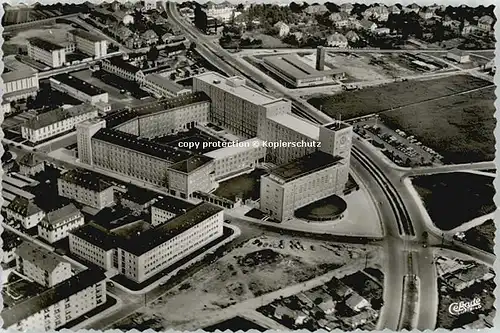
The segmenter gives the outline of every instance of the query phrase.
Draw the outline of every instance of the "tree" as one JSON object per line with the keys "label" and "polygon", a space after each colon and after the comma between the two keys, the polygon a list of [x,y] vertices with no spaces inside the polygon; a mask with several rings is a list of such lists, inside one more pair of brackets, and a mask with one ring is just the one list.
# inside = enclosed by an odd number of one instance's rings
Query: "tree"
{"label": "tree", "polygon": [[159,50],[155,47],[157,46],[152,46],[147,53],[147,55],[146,56],[149,61],[153,61],[154,62],[158,59],[159,55]]}

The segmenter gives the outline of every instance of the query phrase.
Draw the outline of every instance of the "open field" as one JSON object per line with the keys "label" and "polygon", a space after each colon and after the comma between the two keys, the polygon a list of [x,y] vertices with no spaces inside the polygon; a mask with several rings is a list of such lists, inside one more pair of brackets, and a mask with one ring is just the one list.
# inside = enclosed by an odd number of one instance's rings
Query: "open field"
{"label": "open field", "polygon": [[491,253],[494,253],[495,239],[495,234],[496,228],[495,224],[493,220],[487,220],[482,224],[478,226],[472,228],[465,232],[465,238],[464,242],[470,245]]}
{"label": "open field", "polygon": [[412,178],[412,182],[420,196],[434,224],[439,228],[443,230],[451,230],[475,218],[491,213],[495,210],[495,204],[493,198],[495,191],[493,184],[493,178],[485,176],[469,173],[458,173],[448,173],[420,176]]}
{"label": "open field", "polygon": [[494,131],[496,123],[494,116],[495,108],[494,104],[495,98],[494,86],[492,87],[466,94],[454,96],[417,105],[405,107],[397,110],[384,112],[381,117],[390,128],[399,128],[414,136],[426,146],[430,147],[443,156],[443,163],[465,163],[489,160],[493,160],[495,155],[495,144]]}
{"label": "open field", "polygon": [[50,24],[48,25],[44,25],[37,29],[33,29],[22,31],[20,31],[16,34],[12,36],[9,40],[5,41],[5,44],[10,45],[22,46],[26,46],[28,38],[37,37],[42,37],[46,38],[51,41],[54,40],[62,41],[66,40],[66,32],[74,28],[70,25],[66,24]]}
{"label": "open field", "polygon": [[[201,323],[204,318],[220,318],[217,314],[226,313],[222,318],[228,319],[237,315],[231,307],[245,301],[245,310],[262,306],[262,302],[259,296],[293,286],[300,292],[302,283],[352,262],[363,259],[369,254],[368,264],[372,266],[379,264],[379,254],[374,246],[367,250],[363,247],[338,245],[322,241],[314,241],[284,236],[276,237],[262,236],[256,239],[252,239],[223,257],[212,265],[203,269],[147,307],[116,324],[114,328],[126,328],[133,324],[149,323],[157,329],[173,328],[180,329],[186,326],[195,327],[200,322],[200,328],[207,326]],[[191,300],[198,300],[194,304]]]}
{"label": "open field", "polygon": [[324,113],[332,117],[337,117],[339,112],[345,120],[369,114],[390,110],[393,108],[400,107],[466,91],[490,85],[489,82],[471,76],[459,75],[444,78],[420,81],[413,81],[395,82],[380,86],[366,88],[356,91],[349,91],[330,96],[314,97],[307,101],[317,108],[321,108]]}

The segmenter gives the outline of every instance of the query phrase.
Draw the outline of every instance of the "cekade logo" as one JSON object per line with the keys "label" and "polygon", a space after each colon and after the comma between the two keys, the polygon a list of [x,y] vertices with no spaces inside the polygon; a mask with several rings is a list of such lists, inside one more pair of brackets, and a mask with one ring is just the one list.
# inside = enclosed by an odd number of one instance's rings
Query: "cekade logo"
{"label": "cekade logo", "polygon": [[467,302],[461,301],[450,304],[449,309],[448,308],[450,314],[455,315],[460,315],[467,312],[471,312],[482,307],[480,298],[475,298],[474,300]]}

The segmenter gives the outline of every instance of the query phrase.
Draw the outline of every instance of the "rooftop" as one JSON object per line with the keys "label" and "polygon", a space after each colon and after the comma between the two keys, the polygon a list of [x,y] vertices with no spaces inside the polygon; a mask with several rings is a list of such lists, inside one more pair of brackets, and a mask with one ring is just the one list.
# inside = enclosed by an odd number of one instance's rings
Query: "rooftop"
{"label": "rooftop", "polygon": [[195,92],[197,93],[192,93],[173,98],[165,99],[156,101],[143,105],[135,107],[132,110],[136,112],[139,116],[152,114],[161,112],[169,110],[173,110],[181,107],[202,102],[209,102],[210,100],[206,94],[202,92]]}
{"label": "rooftop", "polygon": [[4,229],[2,232],[1,237],[3,242],[2,245],[2,250],[5,251],[9,251],[14,249],[22,243],[23,241],[20,236],[8,230]]}
{"label": "rooftop", "polygon": [[277,176],[287,182],[300,178],[336,164],[343,159],[338,156],[333,156],[327,153],[321,151],[317,151],[313,153],[302,157],[286,164],[280,166],[271,170],[271,174]]}
{"label": "rooftop", "polygon": [[204,155],[194,155],[196,156],[192,156],[185,160],[176,163],[170,166],[169,168],[180,172],[186,173],[190,173],[205,165],[209,163],[214,160],[212,158]]}
{"label": "rooftop", "polygon": [[191,153],[170,146],[162,145],[150,140],[138,137],[138,136],[107,128],[102,128],[91,138],[94,139],[104,141],[128,149],[140,152],[166,161],[173,164],[188,159],[191,155]]}
{"label": "rooftop", "polygon": [[31,152],[30,152],[25,155],[19,160],[19,164],[22,165],[30,167],[33,167],[44,163],[44,161],[40,158],[39,158],[34,154]]}
{"label": "rooftop", "polygon": [[139,256],[149,251],[191,228],[212,216],[224,210],[216,205],[204,202],[187,211],[185,214],[177,216],[158,227],[150,229],[138,235],[133,241],[129,240],[123,241],[120,247],[126,251],[135,255]]}
{"label": "rooftop", "polygon": [[90,222],[71,232],[74,235],[92,244],[105,251],[108,251],[112,249],[116,248],[116,237],[106,229],[92,222]]}
{"label": "rooftop", "polygon": [[105,39],[98,36],[87,31],[80,29],[74,29],[69,32],[72,34],[72,35],[80,37],[89,41],[95,42],[99,42],[105,40]]}
{"label": "rooftop", "polygon": [[106,181],[100,178],[98,174],[91,171],[74,169],[65,173],[61,178],[61,179],[65,181],[82,187],[88,190],[96,192],[101,192],[113,186]]}
{"label": "rooftop", "polygon": [[271,66],[275,68],[284,74],[296,80],[303,79],[318,77],[322,77],[339,73],[342,73],[342,71],[337,69],[325,71],[319,71],[302,61],[297,55],[293,54],[289,54],[285,55],[280,55],[265,57],[264,62]]}
{"label": "rooftop", "polygon": [[183,200],[171,196],[167,196],[152,205],[154,207],[167,211],[176,215],[182,214],[191,209],[195,207],[195,205]]}
{"label": "rooftop", "polygon": [[27,299],[10,308],[4,308],[2,311],[3,327],[7,328],[35,314],[41,310],[61,301],[93,285],[106,279],[104,272],[96,269],[87,269],[78,274],[35,296]]}
{"label": "rooftop", "polygon": [[206,72],[194,77],[194,79],[200,80],[217,87],[222,90],[245,100],[251,103],[258,105],[263,105],[272,102],[278,99],[266,94],[261,92],[246,85],[245,79],[240,77],[235,77],[227,78],[218,73],[212,72]]}
{"label": "rooftop", "polygon": [[[37,266],[46,271],[51,272],[57,267],[61,264],[71,265],[70,263],[64,260],[60,257],[55,254],[51,251],[43,247],[38,246],[31,242],[26,241],[19,245],[16,250],[16,254],[24,260],[28,261],[35,264]],[[2,311],[2,317],[5,321],[5,319]]]}
{"label": "rooftop", "polygon": [[58,74],[60,75],[53,76],[50,80],[54,80],[71,87],[90,96],[95,96],[100,95],[106,93],[104,90],[97,87],[91,84],[79,79],[68,74]]}
{"label": "rooftop", "polygon": [[29,68],[30,69],[26,68],[25,69],[11,70],[13,71],[4,72],[1,76],[3,80],[5,83],[23,79],[31,77],[36,75],[37,71],[33,69]]}
{"label": "rooftop", "polygon": [[319,140],[319,135],[320,131],[320,127],[292,114],[280,114],[269,118],[271,120],[277,123],[287,127],[305,136],[314,140]]}
{"label": "rooftop", "polygon": [[159,74],[155,73],[156,74],[149,74],[145,76],[145,79],[150,82],[173,93],[178,93],[182,91],[188,89],[181,85]]}
{"label": "rooftop", "polygon": [[40,129],[56,123],[60,122],[69,118],[75,117],[92,112],[97,110],[91,105],[87,104],[83,104],[75,106],[68,108],[59,108],[40,114],[24,123],[22,126],[34,130]]}
{"label": "rooftop", "polygon": [[57,50],[64,49],[64,47],[51,42],[37,37],[33,37],[28,39],[29,44],[33,45],[43,50],[51,52]]}
{"label": "rooftop", "polygon": [[122,198],[140,204],[145,204],[149,202],[158,197],[158,194],[152,191],[139,187],[133,186],[129,186],[129,188],[127,192],[122,195]]}
{"label": "rooftop", "polygon": [[131,64],[124,60],[123,59],[121,55],[115,57],[109,58],[104,61],[106,61],[113,65],[133,74],[134,74],[140,71],[140,68],[137,67]]}
{"label": "rooftop", "polygon": [[206,156],[210,157],[214,159],[222,159],[226,157],[230,156],[246,151],[255,149],[259,147],[263,146],[263,140],[257,138],[254,138],[239,142],[242,143],[235,147],[226,147],[217,149],[204,154]]}
{"label": "rooftop", "polygon": [[23,197],[18,195],[11,201],[7,207],[7,209],[17,213],[24,217],[27,217],[32,216],[42,211],[42,209],[40,208],[31,201]]}
{"label": "rooftop", "polygon": [[73,203],[64,206],[60,208],[50,212],[48,212],[42,221],[42,223],[47,224],[51,227],[56,227],[66,223],[72,222],[69,220],[77,216],[82,216],[81,212],[79,211]]}

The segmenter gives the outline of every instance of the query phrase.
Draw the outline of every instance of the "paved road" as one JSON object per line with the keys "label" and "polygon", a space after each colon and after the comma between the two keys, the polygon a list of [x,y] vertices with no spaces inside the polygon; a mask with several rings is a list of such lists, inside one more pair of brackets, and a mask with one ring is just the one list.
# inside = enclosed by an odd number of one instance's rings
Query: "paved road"
{"label": "paved road", "polygon": [[481,162],[461,164],[457,164],[437,166],[423,167],[414,168],[410,170],[405,172],[403,176],[405,177],[430,174],[443,173],[453,172],[460,171],[477,170],[481,170],[496,169],[495,161],[484,161],[486,162]]}

